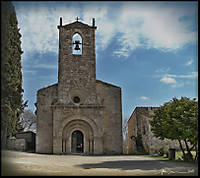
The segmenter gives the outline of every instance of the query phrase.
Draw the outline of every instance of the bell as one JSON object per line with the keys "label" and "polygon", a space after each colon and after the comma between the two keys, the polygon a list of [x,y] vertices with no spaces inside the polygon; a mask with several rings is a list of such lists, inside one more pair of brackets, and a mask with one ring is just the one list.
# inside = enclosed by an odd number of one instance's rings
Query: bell
{"label": "bell", "polygon": [[80,41],[74,41],[76,42],[72,44],[76,44],[75,48],[73,49],[77,50],[80,50],[79,44],[81,44]]}
{"label": "bell", "polygon": [[77,43],[74,49],[76,50],[80,50],[79,45]]}

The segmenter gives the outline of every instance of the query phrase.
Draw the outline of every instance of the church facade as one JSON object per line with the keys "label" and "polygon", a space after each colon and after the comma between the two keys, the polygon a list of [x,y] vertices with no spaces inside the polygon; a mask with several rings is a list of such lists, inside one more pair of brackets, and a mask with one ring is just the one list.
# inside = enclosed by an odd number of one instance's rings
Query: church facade
{"label": "church facade", "polygon": [[79,153],[86,154],[122,154],[122,113],[121,92],[121,88],[119,87],[96,79],[96,60],[95,37],[95,33],[96,27],[94,18],[91,26],[78,21],[65,25],[62,25],[62,20],[60,17],[60,25],[58,25],[59,35],[58,78],[58,83],[38,90],[37,95],[36,109],[37,119],[36,146],[36,152],[39,153],[64,154]]}

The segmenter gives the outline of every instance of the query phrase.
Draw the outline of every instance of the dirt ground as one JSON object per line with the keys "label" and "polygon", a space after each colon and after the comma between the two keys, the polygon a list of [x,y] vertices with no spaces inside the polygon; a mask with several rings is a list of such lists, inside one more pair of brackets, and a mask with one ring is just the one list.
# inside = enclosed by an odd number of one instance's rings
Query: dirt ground
{"label": "dirt ground", "polygon": [[159,161],[152,158],[145,157],[139,156],[126,155],[110,156],[94,156],[72,155],[53,155],[30,153],[11,151],[1,151],[1,175],[6,175],[11,176],[15,175],[28,176],[100,176],[98,175],[105,176],[145,176],[149,175],[153,176],[170,175],[187,175],[189,176],[194,175],[198,175],[198,169],[197,165],[192,164],[180,163],[169,161]]}

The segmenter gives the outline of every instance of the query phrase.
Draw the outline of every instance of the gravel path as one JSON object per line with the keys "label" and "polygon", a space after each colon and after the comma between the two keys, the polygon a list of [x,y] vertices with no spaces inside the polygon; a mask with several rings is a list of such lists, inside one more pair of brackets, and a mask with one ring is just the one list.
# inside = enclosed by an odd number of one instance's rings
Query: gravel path
{"label": "gravel path", "polygon": [[2,161],[1,168],[2,172],[1,175],[24,175],[28,176],[32,175],[39,176],[39,175],[44,176],[75,176],[79,176],[81,175],[86,176],[88,175],[93,176],[97,175],[110,176],[116,176],[145,175],[198,175],[198,169],[197,165],[192,164],[180,163],[168,161],[159,161],[152,158],[145,157],[139,156],[122,155],[116,156],[92,156],[70,155],[53,155],[30,153],[11,151],[2,151]]}

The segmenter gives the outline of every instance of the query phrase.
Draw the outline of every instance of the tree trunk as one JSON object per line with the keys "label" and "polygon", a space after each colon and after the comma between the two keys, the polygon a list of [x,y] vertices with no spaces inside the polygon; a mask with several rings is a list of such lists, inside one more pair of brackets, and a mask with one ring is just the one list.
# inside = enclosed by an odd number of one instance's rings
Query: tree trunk
{"label": "tree trunk", "polygon": [[2,149],[6,149],[7,147],[7,126],[4,127],[6,128],[1,128],[1,145],[2,143],[1,148]]}
{"label": "tree trunk", "polygon": [[198,150],[197,145],[195,145],[195,149],[196,155],[194,161],[197,162],[198,162]]}
{"label": "tree trunk", "polygon": [[186,156],[185,154],[185,159],[188,161],[192,161],[193,159],[193,155],[192,155],[187,142],[186,139],[184,141],[186,146],[187,152]]}
{"label": "tree trunk", "polygon": [[184,150],[182,146],[181,140],[178,139],[181,150],[183,154],[184,159],[186,156]]}

